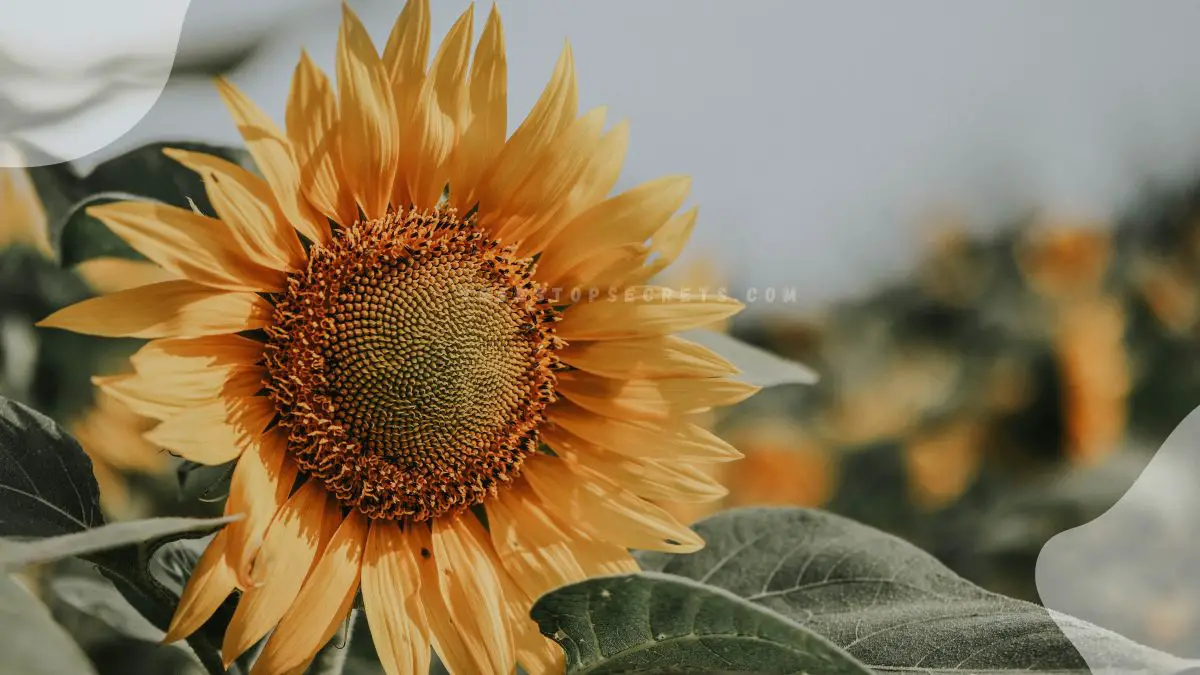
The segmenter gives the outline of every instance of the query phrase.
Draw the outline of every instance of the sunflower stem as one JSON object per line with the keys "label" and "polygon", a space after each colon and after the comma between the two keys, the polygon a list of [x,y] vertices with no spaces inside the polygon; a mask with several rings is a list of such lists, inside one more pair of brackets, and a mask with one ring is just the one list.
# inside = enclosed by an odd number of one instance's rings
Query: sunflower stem
{"label": "sunflower stem", "polygon": [[310,675],[341,675],[348,659],[350,641],[359,612],[356,608],[351,610],[347,618],[334,636],[318,653],[314,660],[310,671]]}

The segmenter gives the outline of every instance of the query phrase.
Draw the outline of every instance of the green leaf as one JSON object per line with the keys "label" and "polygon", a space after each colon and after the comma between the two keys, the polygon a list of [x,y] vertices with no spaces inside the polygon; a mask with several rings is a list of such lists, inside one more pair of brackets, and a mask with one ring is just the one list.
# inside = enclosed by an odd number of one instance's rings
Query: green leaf
{"label": "green leaf", "polygon": [[653,573],[640,573],[590,579],[552,592],[540,598],[531,611],[543,634],[556,640],[566,653],[569,674],[630,673],[819,673],[823,675],[865,675],[871,672],[826,639],[799,624],[723,590],[675,576]]}
{"label": "green leaf", "polygon": [[47,417],[21,404],[0,397],[0,537],[44,537],[74,533],[102,524],[98,487],[92,472],[91,462],[78,443]]}
{"label": "green leaf", "polygon": [[56,597],[66,604],[87,615],[96,618],[123,635],[150,642],[159,642],[166,635],[163,631],[143,617],[113,585],[104,578],[76,575],[71,575],[56,578],[49,582],[49,587]]}
{"label": "green leaf", "polygon": [[[791,619],[824,636],[869,667],[880,672],[913,671],[930,674],[960,674],[1025,672],[1082,673],[1092,672],[1173,673],[1195,664],[1143,646],[1103,629],[1029,603],[990,593],[958,576],[929,555],[898,538],[838,516],[815,510],[788,508],[757,508],[726,511],[693,526],[708,542],[704,549],[691,555],[639,554],[644,569],[697,580],[720,588]],[[1070,623],[1072,638],[1089,640],[1088,652],[1102,662],[1087,662],[1058,626]]]}
{"label": "green leaf", "polygon": [[728,334],[704,329],[698,329],[681,333],[682,337],[697,343],[715,352],[729,361],[741,371],[734,379],[765,388],[789,384],[800,384],[811,385],[819,382],[819,375],[806,365],[790,360],[745,342]]}
{"label": "green leaf", "polygon": [[0,624],[4,629],[0,631],[0,675],[94,675],[95,671],[82,650],[60,626],[54,622],[47,608],[7,574],[0,574]]}
{"label": "green leaf", "polygon": [[72,557],[144,542],[180,533],[207,530],[215,528],[240,518],[240,515],[208,519],[173,517],[152,518],[115,523],[80,532],[32,541],[13,541],[0,539],[0,567],[14,567]]}

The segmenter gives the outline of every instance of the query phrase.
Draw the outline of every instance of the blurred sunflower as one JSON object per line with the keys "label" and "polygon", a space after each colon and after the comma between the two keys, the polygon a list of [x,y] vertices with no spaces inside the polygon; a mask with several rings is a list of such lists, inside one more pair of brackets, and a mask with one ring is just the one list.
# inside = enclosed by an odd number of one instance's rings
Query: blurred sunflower
{"label": "blurred sunflower", "polygon": [[425,672],[431,643],[453,673],[561,670],[561,651],[527,617],[532,600],[554,587],[592,575],[637,569],[627,547],[689,553],[704,542],[647,499],[708,499],[723,493],[695,464],[736,459],[738,452],[691,421],[687,415],[743,400],[758,389],[729,378],[736,370],[716,353],[671,334],[719,321],[742,308],[731,298],[688,298],[644,283],[676,258],[693,228],[695,210],[677,214],[690,188],[686,177],[659,178],[608,198],[623,162],[628,130],[623,123],[605,132],[603,108],[579,116],[572,55],[566,47],[547,87],[524,122],[507,138],[506,67],[500,18],[493,8],[472,59],[473,12],[469,8],[451,28],[428,69],[428,0],[413,0],[405,6],[380,56],[357,17],[344,5],[333,83],[303,54],[293,77],[284,131],[228,82],[218,85],[264,178],[215,157],[175,150],[167,154],[202,175],[217,218],[156,203],[125,202],[89,210],[144,255],[183,277],[86,301],[51,315],[42,324],[97,335],[154,338],[132,358],[136,373],[102,382],[104,390],[161,423],[147,435],[154,443],[200,463],[236,462],[226,511],[246,515],[213,538],[184,592],[167,637],[175,640],[195,631],[236,587],[243,592],[226,634],[222,655],[231,662],[273,629],[253,673],[297,673],[336,632],[359,592],[386,672]]}
{"label": "blurred sunflower", "polygon": [[[170,457],[158,452],[141,435],[149,421],[104,395],[90,396],[91,386],[86,378],[107,367],[102,356],[82,345],[70,345],[71,355],[39,354],[64,347],[33,330],[32,321],[59,307],[89,295],[163,279],[162,269],[144,262],[97,258],[66,272],[57,265],[49,239],[47,214],[25,170],[0,168],[0,278],[4,278],[0,298],[0,363],[0,392],[53,413],[79,441],[92,460],[104,510],[118,518],[134,515],[125,477],[127,473],[156,474],[167,471]],[[47,360],[68,356],[76,358],[92,357],[81,370],[73,364],[60,367]]]}

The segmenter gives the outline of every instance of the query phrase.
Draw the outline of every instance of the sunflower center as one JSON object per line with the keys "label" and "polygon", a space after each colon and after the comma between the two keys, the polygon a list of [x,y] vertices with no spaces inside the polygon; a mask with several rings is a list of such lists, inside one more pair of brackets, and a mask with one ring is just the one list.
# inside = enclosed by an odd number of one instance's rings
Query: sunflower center
{"label": "sunflower center", "polygon": [[288,449],[305,473],[322,481],[342,502],[376,518],[422,520],[475,505],[517,474],[524,456],[536,450],[543,411],[554,395],[555,350],[562,344],[552,333],[556,315],[530,277],[532,265],[448,213],[412,214],[359,223],[338,233],[328,246],[314,246],[307,269],[293,275],[277,304],[265,354],[269,373],[268,387],[280,411],[280,424],[289,431]]}

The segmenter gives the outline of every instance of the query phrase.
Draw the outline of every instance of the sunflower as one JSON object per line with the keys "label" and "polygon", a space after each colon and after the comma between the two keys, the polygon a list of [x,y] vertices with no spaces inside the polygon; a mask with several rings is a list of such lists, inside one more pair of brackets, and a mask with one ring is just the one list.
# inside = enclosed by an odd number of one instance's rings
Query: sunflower
{"label": "sunflower", "polygon": [[[149,422],[106,395],[90,396],[89,371],[81,373],[77,383],[65,378],[76,375],[74,364],[62,366],[39,364],[40,352],[53,351],[61,345],[42,342],[32,328],[31,321],[62,305],[61,295],[78,297],[118,289],[129,283],[143,283],[163,278],[163,271],[146,263],[106,258],[92,260],[69,271],[59,268],[49,238],[48,217],[27,172],[20,168],[0,169],[0,278],[4,279],[0,299],[0,365],[0,392],[54,413],[91,458],[104,509],[112,516],[122,517],[133,514],[125,477],[129,474],[161,474],[167,470],[169,459],[141,437]],[[51,383],[31,381],[39,375],[58,380]],[[103,368],[103,364],[88,362],[89,370]],[[57,356],[51,354],[44,357],[52,362]],[[0,155],[11,151],[0,147]],[[78,397],[80,390],[89,396]]]}
{"label": "sunflower", "polygon": [[759,388],[736,380],[729,361],[674,334],[736,314],[742,304],[723,295],[687,296],[645,283],[677,257],[695,222],[696,211],[680,211],[690,186],[683,176],[656,179],[611,196],[626,150],[626,125],[605,129],[603,108],[580,115],[569,45],[528,117],[507,136],[506,69],[501,21],[493,7],[472,57],[473,15],[469,8],[454,24],[429,65],[429,2],[412,0],[401,13],[380,56],[354,12],[344,6],[333,83],[302,53],[292,81],[283,130],[228,82],[217,84],[263,177],[211,156],[172,150],[166,153],[202,176],[216,217],[155,203],[119,202],[88,211],[148,258],[182,277],[82,302],[50,316],[42,324],[97,335],[151,338],[132,359],[136,373],[101,383],[107,392],[161,423],[147,434],[154,443],[193,461],[215,465],[236,461],[226,512],[245,516],[217,533],[197,565],[169,628],[169,641],[190,635],[237,589],[242,593],[224,638],[223,657],[231,662],[269,633],[253,673],[297,673],[333,635],[359,595],[386,672],[425,672],[432,646],[452,673],[512,672],[518,662],[534,674],[561,668],[561,652],[527,616],[532,601],[554,587],[590,576],[637,569],[628,548],[694,552],[704,541],[649,500],[705,500],[723,493],[696,465],[737,459],[738,451],[692,422],[690,414],[743,400]]}

